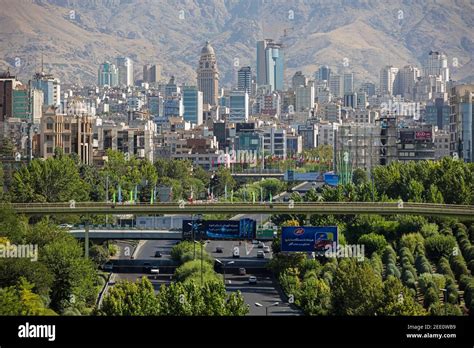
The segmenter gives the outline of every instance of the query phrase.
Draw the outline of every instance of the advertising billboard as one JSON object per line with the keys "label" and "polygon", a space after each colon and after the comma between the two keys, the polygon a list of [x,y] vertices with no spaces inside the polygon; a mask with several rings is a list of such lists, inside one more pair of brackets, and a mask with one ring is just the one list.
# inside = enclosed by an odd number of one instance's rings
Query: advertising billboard
{"label": "advertising billboard", "polygon": [[288,170],[285,174],[284,176],[284,180],[287,181],[317,181],[317,180],[321,173],[315,172],[299,173],[292,170]]}
{"label": "advertising billboard", "polygon": [[432,132],[430,131],[416,131],[415,134],[415,139],[428,140],[430,140],[432,137]]}
{"label": "advertising billboard", "polygon": [[325,245],[331,245],[338,242],[338,233],[337,226],[320,226],[316,227],[310,226],[290,226],[286,227],[282,227],[281,244],[281,251],[286,252],[325,252]]}
{"label": "advertising billboard", "polygon": [[339,182],[339,175],[332,173],[325,173],[324,176],[324,182],[328,185],[333,186],[337,186]]}
{"label": "advertising billboard", "polygon": [[249,219],[243,219],[239,220],[183,220],[183,240],[192,240],[194,235],[194,240],[207,239],[223,239],[236,240],[255,239],[256,233],[256,224],[255,220]]}

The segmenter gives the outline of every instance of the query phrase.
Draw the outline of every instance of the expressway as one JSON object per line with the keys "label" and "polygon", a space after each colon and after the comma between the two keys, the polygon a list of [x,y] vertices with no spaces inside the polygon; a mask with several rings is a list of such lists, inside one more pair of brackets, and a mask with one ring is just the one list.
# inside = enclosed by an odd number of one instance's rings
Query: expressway
{"label": "expressway", "polygon": [[251,212],[265,214],[318,214],[322,215],[329,214],[337,215],[358,214],[373,214],[382,215],[405,214],[437,216],[447,216],[474,219],[474,206],[468,205],[433,204],[423,203],[392,203],[378,202],[374,203],[360,202],[333,202],[275,203],[266,202],[262,203],[200,203],[188,204],[183,201],[175,203],[166,203],[148,204],[144,203],[132,204],[116,204],[91,202],[71,203],[16,203],[10,205],[17,214],[36,215],[67,214],[181,214],[243,214]]}

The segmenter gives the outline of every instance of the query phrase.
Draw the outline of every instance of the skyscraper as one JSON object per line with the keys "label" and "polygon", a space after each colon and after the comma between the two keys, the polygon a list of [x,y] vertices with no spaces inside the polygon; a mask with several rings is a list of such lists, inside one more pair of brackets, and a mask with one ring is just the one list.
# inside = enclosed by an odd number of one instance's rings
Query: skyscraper
{"label": "skyscraper", "polygon": [[343,78],[344,88],[343,86],[344,95],[346,94],[350,94],[354,92],[354,77],[353,73],[344,73]]}
{"label": "skyscraper", "polygon": [[105,86],[114,87],[118,86],[118,71],[117,67],[113,64],[107,61],[105,62],[99,66],[98,75],[98,85],[101,86]]}
{"label": "skyscraper", "polygon": [[398,71],[399,69],[392,66],[386,66],[381,69],[380,74],[380,93],[383,95],[391,95],[398,90],[398,85],[397,87],[398,79]]}
{"label": "skyscraper", "polygon": [[203,104],[218,105],[218,88],[219,72],[217,67],[217,63],[215,53],[213,48],[208,41],[201,51],[201,56],[199,61],[199,65],[197,71],[197,82],[198,88],[203,94]]}
{"label": "skyscraper", "polygon": [[284,74],[284,54],[282,48],[282,44],[275,43],[270,38],[262,41],[257,41],[257,85],[270,85],[272,91],[277,90],[283,90]]}
{"label": "skyscraper", "polygon": [[321,66],[316,73],[316,80],[321,81],[325,80],[328,81],[329,81],[331,72],[331,69],[327,66]]}
{"label": "skyscraper", "polygon": [[43,91],[44,105],[60,105],[60,83],[59,79],[55,78],[51,74],[47,74],[43,72],[43,71],[35,74],[32,81],[31,80],[31,85],[34,89],[38,89]]}
{"label": "skyscraper", "polygon": [[297,71],[293,76],[292,80],[292,84],[293,90],[296,90],[297,87],[302,86],[304,86],[303,87],[307,85],[308,81],[307,77],[300,71]]}
{"label": "skyscraper", "polygon": [[467,162],[474,162],[474,88],[474,84],[468,84],[455,86],[450,89],[450,100],[449,100],[451,108],[450,123],[450,150],[454,153],[458,154],[459,158]]}
{"label": "skyscraper", "polygon": [[249,115],[249,102],[248,93],[245,91],[240,91],[231,91],[229,97],[230,111],[228,120],[231,122],[247,122]]}
{"label": "skyscraper", "polygon": [[203,93],[198,90],[196,86],[183,86],[182,90],[184,111],[183,115],[184,121],[187,121],[193,124],[199,125],[203,123]]}
{"label": "skyscraper", "polygon": [[246,91],[247,93],[251,93],[252,75],[251,67],[249,66],[245,66],[247,67],[243,67],[238,70],[238,90],[242,91]]}
{"label": "skyscraper", "polygon": [[419,69],[410,65],[404,66],[399,72],[399,79],[398,90],[396,94],[401,94],[404,98],[412,100],[414,97],[414,91],[415,85],[420,74]]}
{"label": "skyscraper", "polygon": [[117,57],[116,60],[116,66],[118,70],[118,84],[121,86],[133,86],[134,82],[133,73],[133,62],[130,58],[126,57]]}
{"label": "skyscraper", "polygon": [[441,76],[443,82],[449,81],[449,71],[447,58],[445,54],[435,51],[430,51],[427,58],[426,57],[425,63],[423,69],[423,76]]}
{"label": "skyscraper", "polygon": [[330,93],[337,97],[343,97],[343,80],[341,75],[330,74],[329,85]]}
{"label": "skyscraper", "polygon": [[149,65],[147,64],[143,66],[143,82],[154,83],[158,83],[161,79],[161,66],[159,65]]}

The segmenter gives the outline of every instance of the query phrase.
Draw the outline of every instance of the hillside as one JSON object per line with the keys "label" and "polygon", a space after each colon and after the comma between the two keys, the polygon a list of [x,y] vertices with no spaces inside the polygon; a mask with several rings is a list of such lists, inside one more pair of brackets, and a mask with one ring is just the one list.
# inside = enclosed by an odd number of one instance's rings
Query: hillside
{"label": "hillside", "polygon": [[[234,59],[238,57],[240,66],[248,65],[255,66],[255,49],[257,39],[270,38],[282,41],[286,47],[286,77],[288,81],[297,69],[311,76],[320,64],[327,64],[337,70],[353,71],[356,75],[356,83],[365,80],[377,81],[380,68],[388,63],[398,66],[413,64],[420,66],[423,58],[431,49],[447,52],[454,78],[472,82],[474,75],[474,33],[474,7],[470,1],[453,0],[447,1],[399,1],[345,0],[171,0],[0,0],[0,69],[9,69],[25,80],[39,67],[43,53],[46,70],[60,77],[62,81],[72,83],[95,83],[98,64],[119,55],[128,55],[134,60],[136,77],[141,78],[141,66],[145,63],[161,63],[165,77],[176,75],[180,82],[193,83],[200,50],[205,41],[209,40],[215,48],[223,84],[227,85],[235,79]],[[453,58],[457,58],[458,66],[452,67]],[[349,65],[343,66],[344,59]]]}

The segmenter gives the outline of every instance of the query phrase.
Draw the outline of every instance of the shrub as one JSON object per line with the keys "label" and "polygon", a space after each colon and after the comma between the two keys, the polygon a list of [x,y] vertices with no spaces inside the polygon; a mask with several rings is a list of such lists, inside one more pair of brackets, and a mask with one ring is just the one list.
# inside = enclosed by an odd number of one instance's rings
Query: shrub
{"label": "shrub", "polygon": [[469,275],[469,272],[465,261],[463,257],[462,256],[458,254],[459,255],[451,255],[450,260],[450,264],[453,271],[457,279],[460,279],[462,275]]}
{"label": "shrub", "polygon": [[422,227],[420,230],[421,235],[425,238],[427,238],[438,234],[438,225],[434,223],[430,223],[422,226]]}
{"label": "shrub", "polygon": [[430,286],[424,294],[424,306],[427,308],[434,304],[438,304],[439,302],[439,295],[437,290],[434,286]]}
{"label": "shrub", "polygon": [[368,254],[368,255],[372,255],[373,252],[382,252],[382,251],[388,244],[384,236],[383,235],[379,235],[375,233],[370,233],[362,236],[358,239],[358,243],[361,244],[365,245],[365,248]]}
{"label": "shrub", "polygon": [[412,253],[409,248],[405,247],[402,247],[400,250],[400,255],[402,262],[406,262],[402,260],[405,259],[406,258],[410,264],[414,264],[414,258]]}
{"label": "shrub", "polygon": [[440,274],[444,274],[445,276],[450,277],[454,279],[454,274],[451,269],[448,259],[444,257],[441,257],[438,263],[438,268],[437,266],[438,271]]}
{"label": "shrub", "polygon": [[408,248],[412,255],[413,254],[415,253],[415,250],[420,249],[424,250],[424,240],[423,236],[419,233],[410,233],[402,236],[400,240],[400,247],[403,248]]}
{"label": "shrub", "polygon": [[399,270],[395,264],[394,263],[390,263],[388,264],[387,265],[386,274],[386,278],[387,278],[391,275],[397,277],[395,278],[400,278],[401,275]]}
{"label": "shrub", "polygon": [[459,293],[458,292],[457,287],[453,278],[448,278],[446,279],[446,283],[447,299],[448,303],[457,304],[458,304]]}
{"label": "shrub", "polygon": [[459,306],[454,304],[449,303],[445,304],[439,302],[433,304],[429,307],[429,311],[431,315],[436,316],[461,316],[462,312]]}
{"label": "shrub", "polygon": [[431,284],[435,284],[433,280],[432,274],[428,273],[424,273],[420,275],[418,279],[418,284],[422,292],[425,293]]}
{"label": "shrub", "polygon": [[418,255],[415,261],[415,265],[416,269],[418,272],[418,274],[428,273],[432,273],[432,269],[430,264],[426,257],[423,255]]}
{"label": "shrub", "polygon": [[382,277],[383,269],[383,265],[382,260],[379,254],[375,252],[374,252],[371,257],[371,259],[370,261],[373,268],[376,273],[381,277]]}
{"label": "shrub", "polygon": [[382,255],[382,259],[385,264],[387,264],[390,262],[396,263],[396,254],[393,248],[389,245],[385,247],[385,248]]}
{"label": "shrub", "polygon": [[452,254],[453,251],[456,246],[456,242],[453,237],[449,236],[438,235],[438,236],[429,237],[425,241],[425,246],[428,257],[433,260],[437,262],[441,257],[445,256],[447,257]]}

